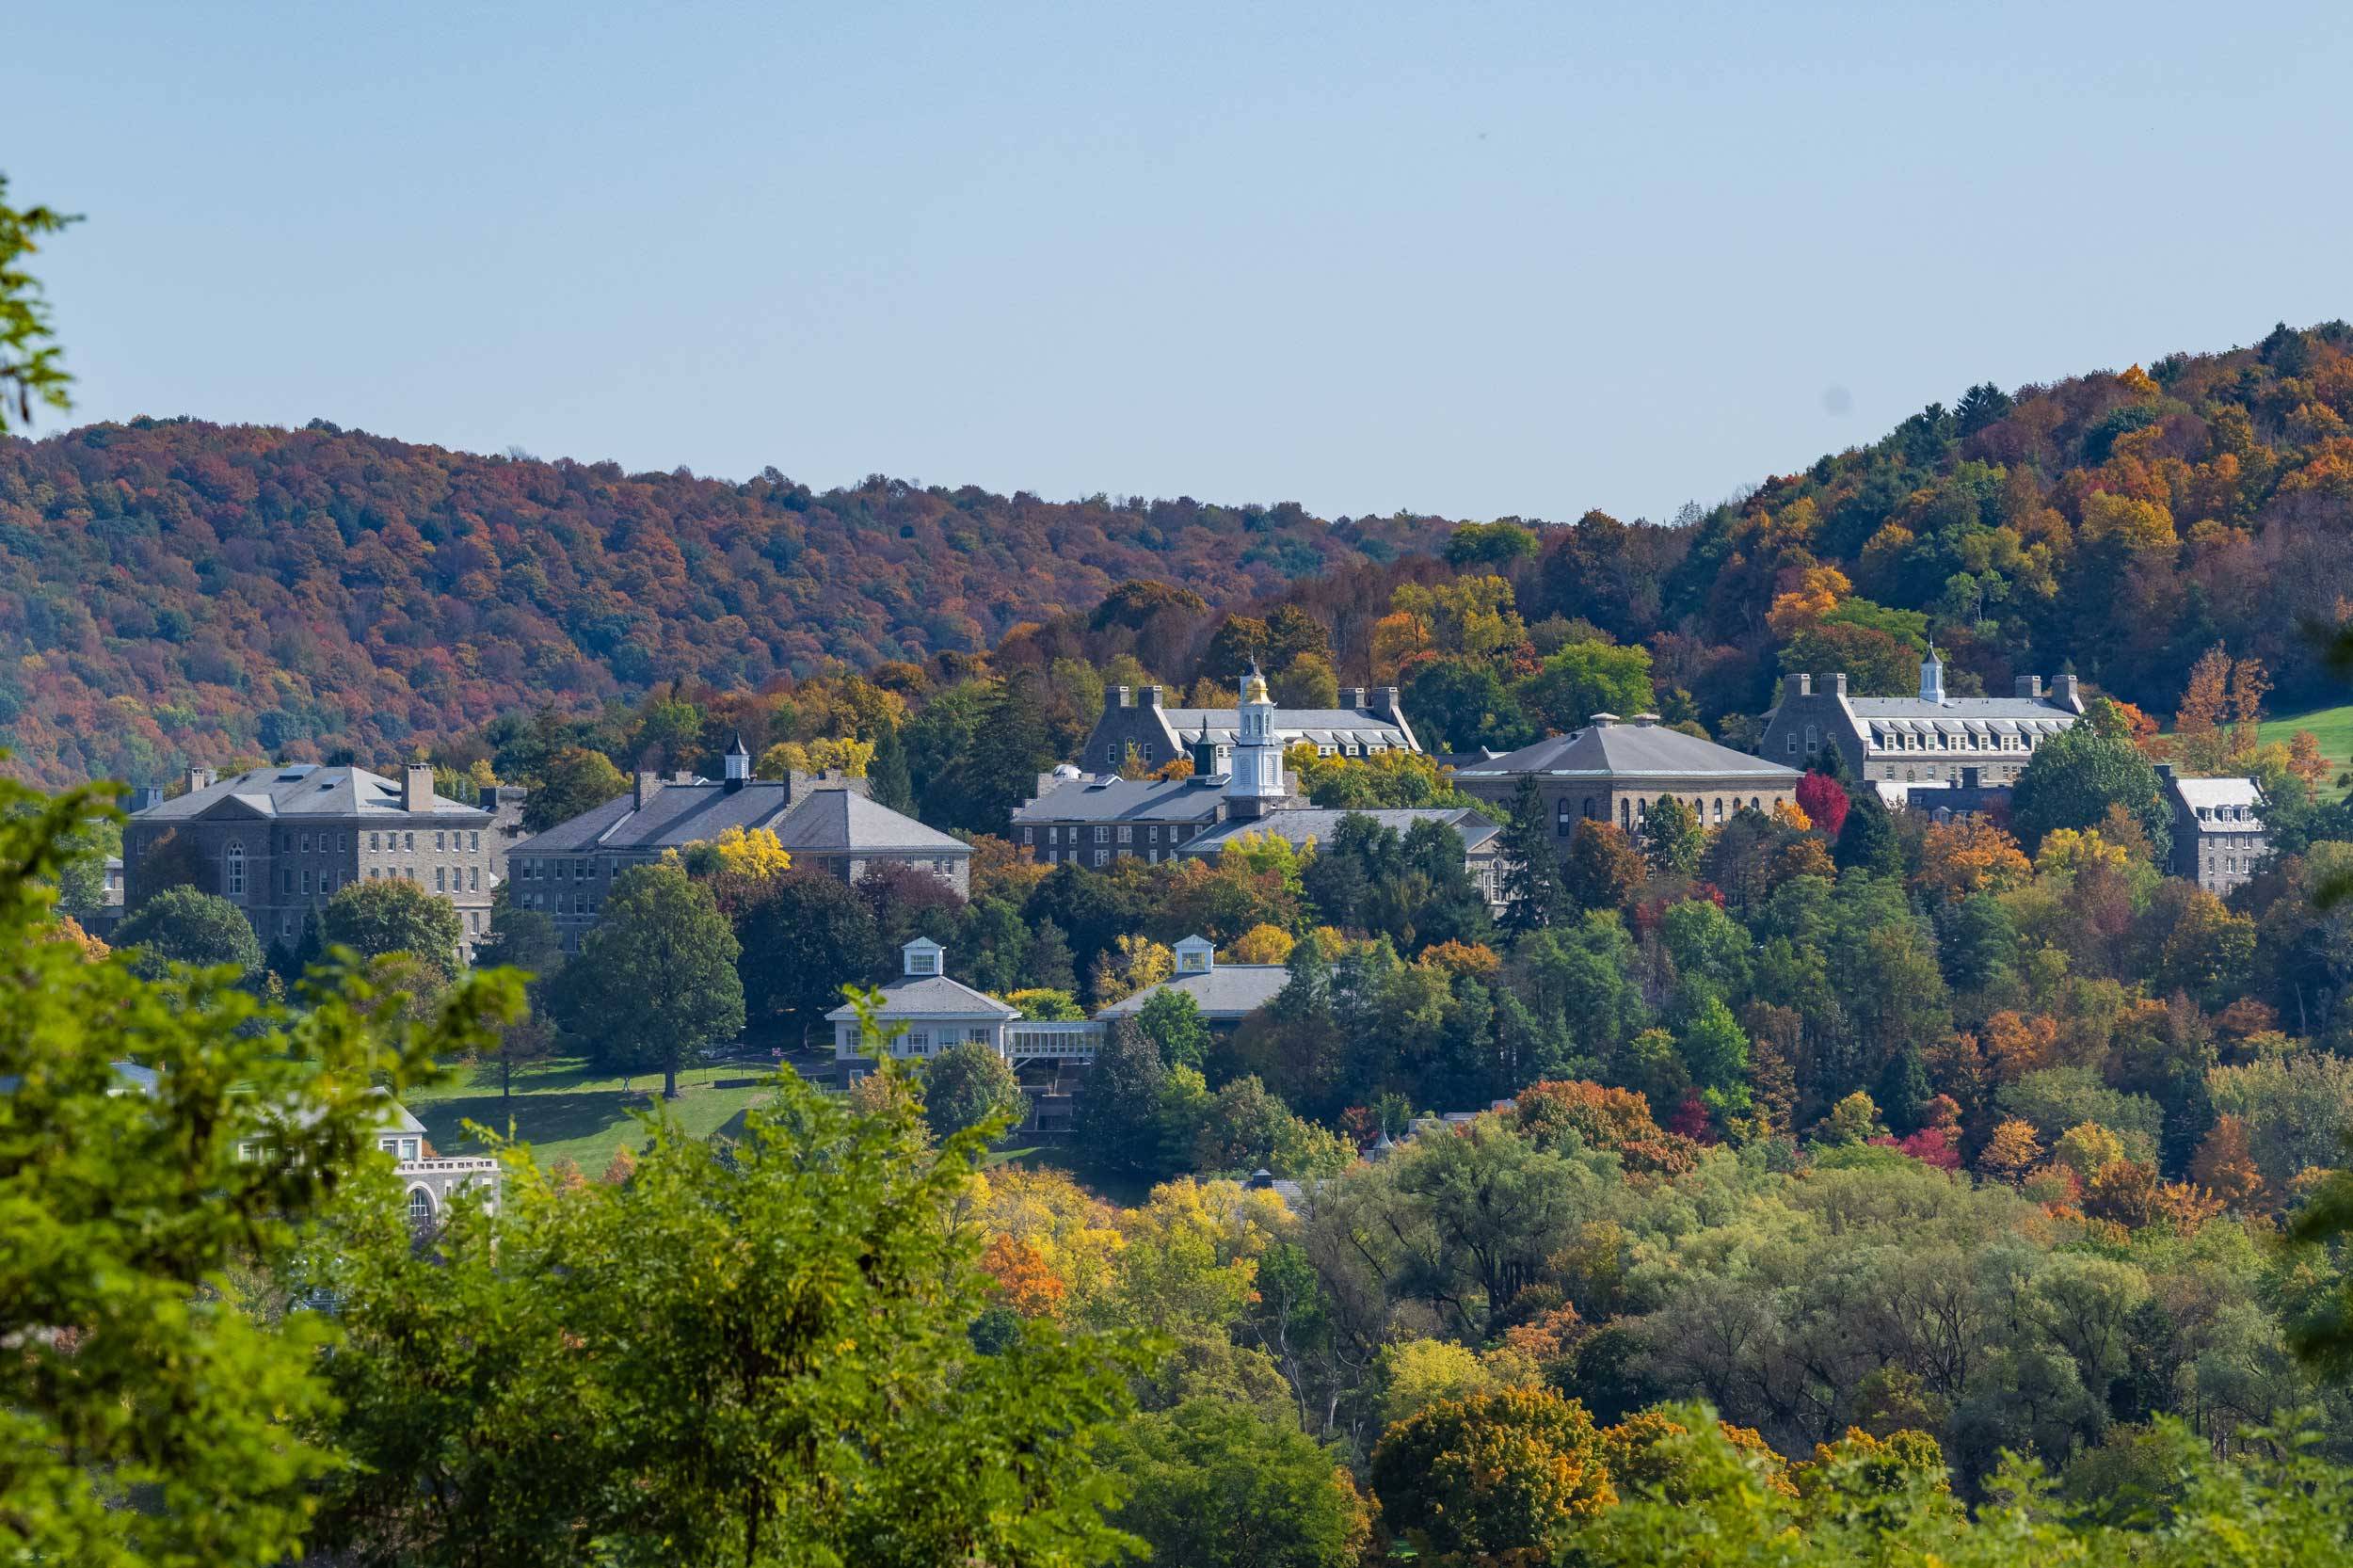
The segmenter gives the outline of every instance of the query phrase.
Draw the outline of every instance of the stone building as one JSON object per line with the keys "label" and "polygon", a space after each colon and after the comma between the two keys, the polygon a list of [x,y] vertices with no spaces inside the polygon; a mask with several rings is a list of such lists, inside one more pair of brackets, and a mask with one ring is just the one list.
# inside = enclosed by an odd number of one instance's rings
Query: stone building
{"label": "stone building", "polygon": [[[1118,685],[1107,690],[1104,710],[1076,760],[1080,768],[1104,774],[1118,774],[1131,752],[1148,769],[1194,753],[1203,738],[1211,743],[1210,766],[1196,768],[1203,774],[1225,773],[1242,730],[1243,712],[1237,709],[1164,708],[1162,687],[1131,688]],[[1341,689],[1341,707],[1329,710],[1273,709],[1268,719],[1279,751],[1301,740],[1314,744],[1324,756],[1361,756],[1387,750],[1421,750],[1400,707],[1398,687]]]}
{"label": "stone building", "polygon": [[658,861],[667,853],[716,839],[729,827],[773,831],[797,869],[817,869],[854,885],[881,865],[907,865],[936,875],[962,894],[968,892],[970,846],[871,800],[865,779],[797,773],[782,780],[753,779],[747,752],[739,738],[727,756],[724,781],[639,772],[631,791],[516,845],[507,859],[518,905],[550,913],[566,952],[578,952],[581,940],[600,916],[612,880],[625,868]]}
{"label": "stone building", "polygon": [[506,829],[520,814],[523,791],[502,788],[488,807],[465,804],[435,792],[432,767],[409,763],[398,783],[361,768],[300,763],[255,769],[220,780],[208,769],[191,769],[186,793],[148,803],[131,815],[123,836],[124,890],[128,908],[194,871],[196,887],[221,895],[244,911],[264,946],[296,947],[307,919],[340,889],[357,880],[404,877],[456,906],[461,921],[460,959],[467,962],[488,927],[492,898],[503,878]]}
{"label": "stone building", "polygon": [[2260,786],[2251,777],[2181,777],[2170,763],[2156,767],[2174,818],[2169,871],[2173,875],[2193,880],[2212,893],[2225,895],[2249,879],[2257,863],[2268,850]]}
{"label": "stone building", "polygon": [[[1184,780],[1132,779],[1064,768],[1039,777],[1039,794],[1014,810],[1011,830],[1015,841],[1034,857],[1100,869],[1126,856],[1157,863],[1178,856],[1214,856],[1244,833],[1270,832],[1297,845],[1328,838],[1345,812],[1313,808],[1298,790],[1296,776],[1283,768],[1284,712],[1271,701],[1264,680],[1255,666],[1245,680],[1242,703],[1227,744],[1206,720],[1196,727],[1187,752],[1196,771]],[[1426,817],[1444,818],[1465,840],[1466,867],[1495,902],[1497,878],[1492,843],[1497,828],[1476,811],[1373,808],[1360,812],[1402,833]]]}
{"label": "stone building", "polygon": [[1973,768],[1983,786],[2013,783],[2040,744],[2074,724],[2085,712],[2075,676],[2058,676],[2046,692],[2041,677],[2020,677],[2010,697],[1961,697],[1945,694],[1942,661],[1932,648],[1921,666],[1919,694],[1911,697],[1849,696],[1845,674],[1788,676],[1778,706],[1769,713],[1758,753],[1771,761],[1800,768],[1826,744],[1836,746],[1849,779],[1910,783],[1958,782]]}
{"label": "stone building", "polygon": [[1667,728],[1653,714],[1640,714],[1630,724],[1610,713],[1596,713],[1584,728],[1456,771],[1455,786],[1507,817],[1523,778],[1533,778],[1546,816],[1564,841],[1582,819],[1612,823],[1629,834],[1641,827],[1653,804],[1669,795],[1687,801],[1705,826],[1719,826],[1743,807],[1769,811],[1776,802],[1793,801],[1801,772]]}

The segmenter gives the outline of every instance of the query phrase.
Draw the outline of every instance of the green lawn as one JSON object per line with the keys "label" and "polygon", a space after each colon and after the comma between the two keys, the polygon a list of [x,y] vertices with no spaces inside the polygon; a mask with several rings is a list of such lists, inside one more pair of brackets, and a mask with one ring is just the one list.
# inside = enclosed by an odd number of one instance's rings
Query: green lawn
{"label": "green lawn", "polygon": [[767,1095],[763,1088],[710,1089],[712,1080],[755,1077],[766,1069],[759,1065],[699,1066],[680,1072],[680,1098],[662,1102],[660,1074],[632,1074],[625,1092],[622,1077],[572,1059],[561,1059],[518,1073],[511,1098],[502,1098],[496,1067],[455,1067],[440,1083],[406,1094],[402,1101],[424,1122],[435,1149],[445,1156],[479,1152],[480,1144],[463,1130],[468,1120],[503,1132],[512,1124],[514,1137],[529,1144],[543,1164],[568,1160],[592,1177],[600,1174],[620,1146],[642,1147],[648,1135],[638,1112],[666,1115],[691,1135],[701,1137],[722,1130]]}
{"label": "green lawn", "polygon": [[2315,734],[2322,753],[2330,767],[2329,782],[2323,789],[2332,789],[2336,775],[2353,766],[2353,703],[2268,720],[2261,726],[2260,738],[2265,744],[2276,741],[2285,745],[2295,731],[2307,728]]}

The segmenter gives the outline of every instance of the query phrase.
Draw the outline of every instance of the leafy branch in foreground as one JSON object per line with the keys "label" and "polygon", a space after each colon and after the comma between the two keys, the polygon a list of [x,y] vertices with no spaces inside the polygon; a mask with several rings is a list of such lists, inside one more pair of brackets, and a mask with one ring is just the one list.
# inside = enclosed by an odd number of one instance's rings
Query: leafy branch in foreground
{"label": "leafy branch in foreground", "polygon": [[313,975],[303,1012],[257,1000],[235,968],[171,968],[149,977],[122,956],[90,961],[83,945],[63,939],[52,906],[61,872],[92,824],[111,817],[104,786],[47,798],[0,779],[0,1559],[84,1566],[278,1563],[300,1546],[313,1483],[332,1467],[333,1454],[291,1429],[324,1409],[315,1356],[328,1331],[311,1314],[270,1323],[239,1309],[233,1275],[279,1268],[357,1169],[383,1112],[379,1081],[395,1089],[429,1071],[435,1056],[478,1048],[519,993],[506,977],[476,977],[454,991],[431,1028],[395,1022],[405,998],[381,994],[342,956]]}
{"label": "leafy branch in foreground", "polygon": [[9,431],[11,406],[17,424],[29,422],[35,401],[63,411],[72,406],[65,389],[72,378],[61,366],[45,299],[38,280],[20,264],[23,258],[38,251],[37,238],[60,232],[78,218],[43,206],[15,209],[8,202],[6,175],[0,175],[0,435]]}

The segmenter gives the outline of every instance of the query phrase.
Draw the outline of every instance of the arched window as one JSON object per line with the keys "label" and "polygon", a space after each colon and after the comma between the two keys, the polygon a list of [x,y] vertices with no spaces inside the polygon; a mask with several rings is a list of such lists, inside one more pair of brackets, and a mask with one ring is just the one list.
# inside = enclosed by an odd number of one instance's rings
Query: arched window
{"label": "arched window", "polygon": [[227,896],[232,899],[243,899],[246,891],[246,858],[241,840],[232,840],[227,847],[224,871],[224,889]]}
{"label": "arched window", "polygon": [[1622,798],[1620,802],[1620,824],[1622,828],[1631,827],[1632,818],[1632,807],[1629,800]]}
{"label": "arched window", "polygon": [[430,1193],[424,1186],[410,1189],[408,1197],[407,1208],[408,1221],[412,1225],[421,1227],[430,1225],[434,1219],[434,1204]]}
{"label": "arched window", "polygon": [[1722,797],[1717,797],[1713,803],[1713,816],[1715,824],[1721,825],[1725,822],[1725,806]]}

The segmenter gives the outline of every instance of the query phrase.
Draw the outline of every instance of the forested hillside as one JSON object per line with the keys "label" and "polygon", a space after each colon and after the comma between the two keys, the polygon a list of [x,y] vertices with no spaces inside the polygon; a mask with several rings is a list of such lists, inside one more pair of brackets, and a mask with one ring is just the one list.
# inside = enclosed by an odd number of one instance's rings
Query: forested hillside
{"label": "forested hillside", "polygon": [[771,472],[745,484],[453,453],[316,426],[299,432],[146,421],[0,445],[0,734],[18,772],[52,781],[104,774],[150,782],[191,760],[442,757],[491,721],[547,707],[581,722],[651,692],[776,692],[833,659],[856,668],[930,664],[925,684],[1079,664],[1189,688],[1257,653],[1274,675],[1305,652],[1293,687],[1397,681],[1427,742],[1505,745],[1635,702],[1741,744],[1783,670],[1846,670],[1859,694],[1907,691],[1932,639],[1956,694],[2009,691],[2014,675],[2073,672],[2122,701],[2169,712],[2200,657],[2219,645],[2282,710],[2337,692],[2309,632],[2353,610],[2353,328],[2331,323],[2218,355],[2181,355],[2007,393],[1989,383],[1921,410],[1885,438],[1662,525],[1588,513],[1572,527],[1504,521],[1459,531],[1437,518],[1318,521],[1295,506],[1222,508],[1190,501],[1052,503],[875,480],[821,496]]}
{"label": "forested hillside", "polygon": [[349,749],[371,759],[407,753],[517,708],[584,709],[667,679],[747,687],[839,659],[856,665],[986,647],[1017,621],[1095,604],[1121,579],[1145,576],[1190,586],[1215,602],[1267,590],[1301,574],[1430,547],[1448,531],[1436,519],[1319,521],[1293,505],[1224,507],[1179,501],[1056,503],[872,479],[853,490],[815,493],[771,470],[746,483],[620,471],[616,464],[482,456],[337,429],[321,422],[304,430],[147,420],[88,427],[41,440],[0,440],[0,738],[14,772],[51,782],[102,775],[150,782],[184,762]]}

